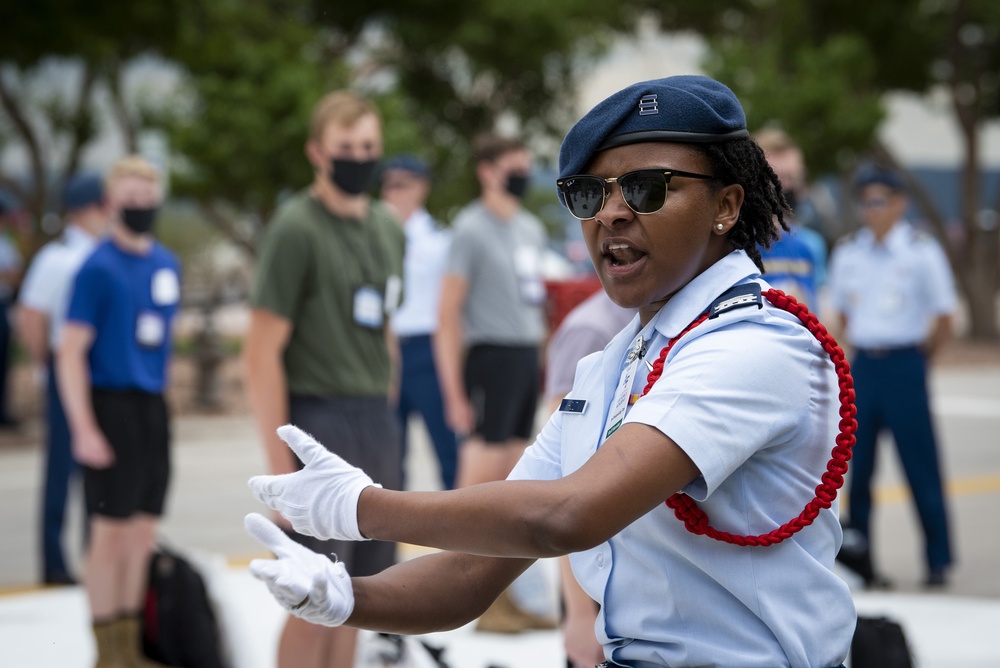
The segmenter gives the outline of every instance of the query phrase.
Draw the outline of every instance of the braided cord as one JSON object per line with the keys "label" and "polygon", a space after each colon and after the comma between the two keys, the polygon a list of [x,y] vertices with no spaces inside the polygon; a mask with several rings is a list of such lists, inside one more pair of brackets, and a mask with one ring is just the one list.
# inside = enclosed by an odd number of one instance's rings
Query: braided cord
{"label": "braided cord", "polygon": [[[708,515],[687,494],[675,493],[665,501],[692,534],[708,536],[719,541],[742,546],[769,546],[783,541],[812,523],[822,509],[829,508],[843,484],[854,444],[857,427],[854,388],[849,366],[843,351],[827,330],[805,306],[780,290],[770,289],[762,294],[775,306],[795,315],[817,339],[834,363],[838,379],[840,407],[839,433],[828,464],[814,497],[797,517],[766,534],[741,536],[710,527]],[[649,374],[642,395],[646,395],[662,374],[666,357],[678,340],[708,318],[705,312],[664,347]]]}

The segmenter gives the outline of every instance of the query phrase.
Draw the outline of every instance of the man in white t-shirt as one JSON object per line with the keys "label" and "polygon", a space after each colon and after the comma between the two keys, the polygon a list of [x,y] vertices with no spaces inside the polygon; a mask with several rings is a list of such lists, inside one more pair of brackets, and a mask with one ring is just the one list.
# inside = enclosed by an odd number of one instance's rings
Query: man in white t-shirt
{"label": "man in white t-shirt", "polygon": [[58,348],[74,278],[79,268],[92,251],[98,239],[107,232],[109,219],[105,205],[103,184],[100,176],[78,175],[68,181],[63,196],[67,224],[62,234],[42,248],[31,262],[19,296],[17,314],[17,333],[36,368],[45,368],[47,445],[42,523],[43,581],[47,584],[70,584],[74,582],[66,563],[61,539],[70,480],[78,468],[71,454],[69,430],[57,390],[53,354]]}

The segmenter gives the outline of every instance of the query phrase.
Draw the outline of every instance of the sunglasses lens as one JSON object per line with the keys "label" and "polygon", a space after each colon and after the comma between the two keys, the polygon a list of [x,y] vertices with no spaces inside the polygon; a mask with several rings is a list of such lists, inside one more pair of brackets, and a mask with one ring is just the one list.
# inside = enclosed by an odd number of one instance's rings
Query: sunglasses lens
{"label": "sunglasses lens", "polygon": [[654,170],[633,172],[622,177],[619,182],[624,200],[633,211],[642,214],[657,212],[664,204],[667,191],[667,179],[662,171]]}
{"label": "sunglasses lens", "polygon": [[580,176],[567,179],[561,183],[560,187],[566,207],[575,218],[586,220],[595,217],[603,205],[605,196],[604,182],[600,178],[589,176]]}

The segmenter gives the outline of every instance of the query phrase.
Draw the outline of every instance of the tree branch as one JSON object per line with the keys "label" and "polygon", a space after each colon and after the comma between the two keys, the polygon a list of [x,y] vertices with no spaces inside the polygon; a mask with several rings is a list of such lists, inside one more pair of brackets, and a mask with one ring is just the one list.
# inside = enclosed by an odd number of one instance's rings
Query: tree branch
{"label": "tree branch", "polygon": [[0,75],[0,103],[15,127],[29,154],[34,189],[33,193],[22,188],[18,188],[22,201],[32,214],[33,219],[37,222],[44,212],[46,185],[44,161],[39,141],[35,131],[29,123],[18,101],[3,79]]}
{"label": "tree branch", "polygon": [[137,150],[136,129],[127,109],[122,92],[122,72],[121,61],[115,57],[111,65],[108,80],[109,92],[113,110],[123,137],[127,153],[134,154]]}
{"label": "tree branch", "polygon": [[97,68],[91,63],[85,63],[80,85],[76,107],[73,116],[73,132],[69,152],[62,173],[61,183],[65,184],[70,176],[77,170],[84,146],[90,138],[85,136],[81,129],[81,120],[90,101],[92,89],[97,77]]}

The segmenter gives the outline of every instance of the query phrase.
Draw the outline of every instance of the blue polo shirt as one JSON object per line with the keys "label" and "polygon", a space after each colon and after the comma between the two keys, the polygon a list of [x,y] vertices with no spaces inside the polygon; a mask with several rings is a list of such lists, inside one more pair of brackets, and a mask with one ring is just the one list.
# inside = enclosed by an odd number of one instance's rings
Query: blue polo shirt
{"label": "blue polo shirt", "polygon": [[171,326],[180,299],[180,267],[177,258],[156,241],[147,255],[137,255],[123,250],[109,240],[100,244],[82,266],[75,279],[67,317],[68,321],[93,327],[95,337],[89,353],[92,386],[101,389],[127,390],[131,389],[154,393],[162,392],[166,383],[166,369],[172,345]]}

